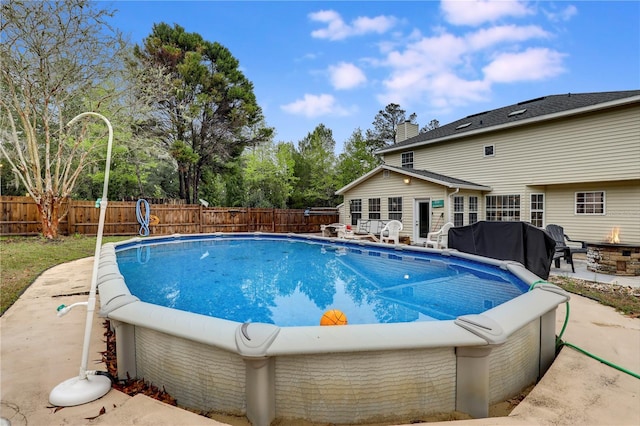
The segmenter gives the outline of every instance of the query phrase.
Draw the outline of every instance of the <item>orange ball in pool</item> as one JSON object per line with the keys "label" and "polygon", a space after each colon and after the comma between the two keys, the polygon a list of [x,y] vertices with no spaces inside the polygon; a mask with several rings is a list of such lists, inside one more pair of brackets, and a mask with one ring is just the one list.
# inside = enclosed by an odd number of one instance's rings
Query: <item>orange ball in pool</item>
{"label": "orange ball in pool", "polygon": [[325,312],[322,317],[320,321],[320,326],[347,325],[347,318],[345,314],[341,311],[336,309],[332,309]]}

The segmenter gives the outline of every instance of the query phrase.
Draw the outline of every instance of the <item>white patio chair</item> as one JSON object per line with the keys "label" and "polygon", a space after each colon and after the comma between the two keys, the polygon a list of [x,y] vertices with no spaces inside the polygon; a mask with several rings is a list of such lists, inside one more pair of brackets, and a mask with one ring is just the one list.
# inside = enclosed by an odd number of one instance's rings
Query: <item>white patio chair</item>
{"label": "white patio chair", "polygon": [[352,226],[347,224],[348,225],[342,225],[341,227],[337,228],[337,234],[338,238],[343,239],[348,239],[352,237],[354,233]]}
{"label": "white patio chair", "polygon": [[427,239],[425,243],[425,247],[429,247],[439,249],[446,249],[448,244],[448,230],[455,225],[451,222],[447,222],[442,228],[437,231],[431,232],[427,234]]}
{"label": "white patio chair", "polygon": [[389,243],[393,241],[395,245],[399,244],[399,234],[403,227],[402,223],[397,220],[391,220],[383,227],[380,233],[380,241]]}

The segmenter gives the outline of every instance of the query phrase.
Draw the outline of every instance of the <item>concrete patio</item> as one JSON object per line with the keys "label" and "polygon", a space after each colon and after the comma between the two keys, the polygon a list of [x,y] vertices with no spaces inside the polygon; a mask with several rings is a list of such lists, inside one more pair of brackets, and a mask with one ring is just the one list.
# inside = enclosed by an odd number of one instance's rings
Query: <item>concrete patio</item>
{"label": "concrete patio", "polygon": [[[87,258],[54,267],[42,274],[0,319],[1,355],[0,359],[1,385],[0,391],[2,424],[21,425],[219,425],[225,424],[159,402],[141,395],[131,397],[114,390],[98,400],[79,406],[57,410],[49,405],[48,394],[57,384],[78,374],[86,316],[84,308],[74,310],[62,318],[56,318],[56,307],[86,300],[84,293],[89,289],[93,258]],[[640,380],[565,346],[547,373],[528,396],[506,417],[448,422],[441,424],[485,425],[640,425]],[[572,296],[570,303],[571,315],[563,340],[586,350],[610,362],[636,373],[640,373],[640,320],[626,317],[585,297]],[[585,262],[577,260],[575,275],[565,263],[558,269],[552,267],[552,273],[605,283],[640,287],[640,278],[608,276],[587,271]],[[105,349],[102,319],[95,317],[90,353],[96,365],[89,365],[89,369],[106,370],[99,353]],[[557,330],[562,329],[566,310],[563,304],[557,312]],[[98,416],[103,407],[106,413]]]}

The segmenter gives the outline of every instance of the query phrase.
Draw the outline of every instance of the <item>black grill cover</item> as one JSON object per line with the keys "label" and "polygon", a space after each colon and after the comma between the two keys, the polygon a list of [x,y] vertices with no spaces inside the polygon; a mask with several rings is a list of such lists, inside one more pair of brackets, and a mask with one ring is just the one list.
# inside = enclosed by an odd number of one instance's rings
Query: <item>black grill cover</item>
{"label": "black grill cover", "polygon": [[525,222],[515,222],[481,221],[467,226],[450,228],[448,232],[448,247],[459,251],[501,260],[513,260],[522,263],[527,269],[541,278],[547,280],[555,249],[555,241],[543,230]]}

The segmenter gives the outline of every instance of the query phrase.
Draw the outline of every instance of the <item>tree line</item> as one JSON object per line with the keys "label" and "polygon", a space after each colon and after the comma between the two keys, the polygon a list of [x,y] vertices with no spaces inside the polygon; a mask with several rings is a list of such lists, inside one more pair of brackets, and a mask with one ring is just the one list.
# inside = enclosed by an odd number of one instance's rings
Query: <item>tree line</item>
{"label": "tree line", "polygon": [[[0,188],[2,195],[30,195],[38,206],[45,237],[56,238],[58,222],[67,214],[61,207],[65,198],[94,199],[102,195],[107,134],[106,124],[91,116],[68,125],[73,118],[85,111],[98,112],[113,124],[113,148],[109,184],[109,198],[181,198],[192,204],[204,200],[211,205],[290,208],[337,205],[341,201],[335,191],[379,165],[375,151],[394,142],[397,126],[407,120],[415,123],[417,117],[391,102],[373,118],[371,129],[355,129],[337,157],[331,129],[320,123],[300,141],[275,141],[275,129],[267,124],[255,96],[253,84],[241,71],[239,61],[220,43],[206,40],[176,24],[156,23],[139,46],[126,42],[124,35],[107,23],[115,12],[87,0],[48,2],[13,0],[2,2],[1,44],[0,151]],[[437,127],[439,122],[432,120],[421,132]]]}

